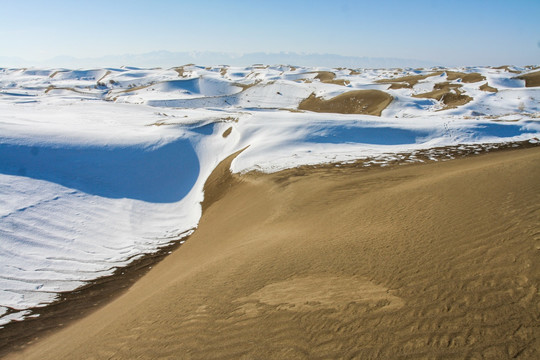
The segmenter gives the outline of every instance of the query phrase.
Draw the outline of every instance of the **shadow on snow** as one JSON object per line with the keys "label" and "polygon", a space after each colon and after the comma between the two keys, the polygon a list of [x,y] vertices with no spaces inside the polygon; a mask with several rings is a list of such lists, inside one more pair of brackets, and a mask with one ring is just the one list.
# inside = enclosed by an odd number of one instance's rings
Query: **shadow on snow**
{"label": "shadow on snow", "polygon": [[23,176],[52,182],[90,194],[111,198],[130,198],[149,202],[166,203],[179,201],[188,194],[198,178],[200,167],[197,155],[188,139],[179,139],[162,146],[72,146],[56,147],[48,145],[39,145],[35,146],[0,144],[0,173]]}

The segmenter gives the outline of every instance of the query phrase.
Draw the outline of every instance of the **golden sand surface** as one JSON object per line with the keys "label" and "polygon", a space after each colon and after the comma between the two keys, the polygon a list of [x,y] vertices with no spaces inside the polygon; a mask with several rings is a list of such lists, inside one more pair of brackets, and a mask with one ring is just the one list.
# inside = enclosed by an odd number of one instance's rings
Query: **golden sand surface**
{"label": "golden sand surface", "polygon": [[382,111],[390,104],[393,99],[391,95],[383,91],[377,90],[353,90],[341,94],[327,100],[323,99],[312,94],[301,102],[298,107],[299,110],[305,110],[317,112],[328,113],[355,114],[366,114],[370,115],[381,116]]}
{"label": "golden sand surface", "polygon": [[337,75],[333,72],[325,71],[318,71],[316,76],[315,78],[324,83],[328,83],[333,84],[345,86],[349,84],[350,82],[346,80],[342,79],[335,79]]}
{"label": "golden sand surface", "polygon": [[163,260],[122,295],[91,314],[48,337],[29,345],[23,353],[12,353],[7,359],[323,359],[513,358],[540,359],[540,307],[539,299],[540,261],[540,147],[519,150],[503,151],[450,161],[372,169],[334,166],[292,169],[272,174],[231,175],[227,168],[234,155],[222,163],[207,182],[204,212],[197,230],[186,243]]}
{"label": "golden sand surface", "polygon": [[522,73],[520,72],[522,71],[511,69],[510,67],[512,66],[508,65],[501,65],[503,66],[493,67],[493,69],[505,70],[507,72],[518,74]]}
{"label": "golden sand surface", "polygon": [[[439,71],[435,72],[421,75],[409,75],[401,77],[396,78],[392,78],[377,80],[376,83],[391,84],[389,88],[390,89],[413,88],[419,81],[427,79],[429,77],[436,76],[440,76],[444,71]],[[473,83],[485,80],[485,77],[478,73],[467,73],[452,71],[446,71],[447,81],[452,81],[460,79],[464,83]]]}
{"label": "golden sand surface", "polygon": [[540,86],[540,71],[536,71],[536,72],[529,73],[516,77],[523,80],[525,80],[526,86],[527,87],[536,87]]}
{"label": "golden sand surface", "polygon": [[412,88],[420,81],[433,76],[438,76],[442,74],[442,71],[435,72],[421,75],[409,75],[401,77],[377,80],[376,83],[380,83],[391,84],[390,89],[408,88]]}
{"label": "golden sand surface", "polygon": [[452,84],[448,82],[435,83],[433,90],[430,92],[422,93],[413,95],[413,97],[424,98],[429,98],[434,99],[440,101],[444,104],[444,108],[440,110],[452,109],[465,104],[471,101],[472,99],[469,95],[464,95],[460,89],[463,86],[459,84]]}
{"label": "golden sand surface", "polygon": [[450,81],[461,79],[462,82],[467,83],[473,83],[486,80],[486,78],[480,74],[478,73],[467,73],[451,71],[447,71],[447,80]]}
{"label": "golden sand surface", "polygon": [[487,81],[486,83],[485,83],[479,87],[480,90],[488,92],[494,92],[494,93],[498,92],[498,89],[494,87],[488,85]]}

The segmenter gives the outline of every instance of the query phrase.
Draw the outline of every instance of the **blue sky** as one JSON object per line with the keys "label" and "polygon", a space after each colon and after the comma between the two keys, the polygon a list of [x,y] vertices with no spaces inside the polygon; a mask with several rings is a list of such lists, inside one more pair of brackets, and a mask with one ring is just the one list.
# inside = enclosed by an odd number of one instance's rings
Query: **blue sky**
{"label": "blue sky", "polygon": [[212,51],[241,53],[260,52],[281,52],[329,53],[351,56],[408,58],[434,61],[446,65],[460,65],[539,64],[540,58],[540,0],[489,1],[477,0],[460,1],[391,0],[275,1],[203,1],[141,0],[41,1],[18,0],[2,2],[2,9],[0,57],[18,57],[38,61],[61,55],[80,57],[98,57],[106,55],[137,54],[160,50],[176,52],[191,51]]}

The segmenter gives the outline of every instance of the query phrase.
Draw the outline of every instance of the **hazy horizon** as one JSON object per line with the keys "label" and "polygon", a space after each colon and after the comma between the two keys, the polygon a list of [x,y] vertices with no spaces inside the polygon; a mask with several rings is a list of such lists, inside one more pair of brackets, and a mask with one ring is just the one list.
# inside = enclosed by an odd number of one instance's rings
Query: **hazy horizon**
{"label": "hazy horizon", "polygon": [[[422,0],[401,1],[389,0],[376,3],[365,1],[293,1],[253,2],[241,0],[230,3],[209,0],[196,2],[164,0],[151,2],[139,0],[110,2],[98,0],[91,4],[78,2],[22,0],[3,4],[3,13],[7,15],[0,25],[3,42],[0,52],[0,66],[25,66],[29,64],[50,64],[51,59],[72,58],[82,60],[107,58],[111,62],[120,61],[129,56],[138,57],[145,55],[163,52],[174,53],[210,53],[228,54],[225,59],[238,59],[247,54],[280,54],[286,59],[277,63],[287,63],[287,54],[322,56],[337,56],[347,58],[409,60],[443,66],[524,65],[540,63],[540,36],[536,19],[540,13],[540,2],[532,0],[518,0],[511,3],[503,1],[454,1],[450,7],[447,3]],[[157,56],[152,66],[165,66]],[[168,65],[170,59],[160,59]],[[126,64],[122,65],[142,66],[136,63]]]}
{"label": "hazy horizon", "polygon": [[146,67],[174,67],[191,63],[203,66],[216,66],[220,65],[237,66],[249,66],[253,64],[335,67],[370,68],[393,67],[427,67],[440,66],[441,64],[431,61],[415,59],[343,56],[336,54],[312,54],[290,52],[270,53],[257,52],[240,54],[234,53],[204,51],[198,52],[173,52],[162,50],[141,54],[106,55],[99,57],[80,58],[62,55],[40,61],[18,58],[0,57],[0,66],[11,67],[62,67],[71,68],[94,67],[119,67],[123,66]]}

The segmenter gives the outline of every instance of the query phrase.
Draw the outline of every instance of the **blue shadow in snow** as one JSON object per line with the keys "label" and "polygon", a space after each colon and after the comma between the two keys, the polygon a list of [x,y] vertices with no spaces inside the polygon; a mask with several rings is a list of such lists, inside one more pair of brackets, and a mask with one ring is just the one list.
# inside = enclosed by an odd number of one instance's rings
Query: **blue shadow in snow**
{"label": "blue shadow in snow", "polygon": [[505,124],[493,123],[488,124],[483,124],[479,125],[474,128],[474,133],[478,134],[479,137],[490,137],[488,136],[497,137],[503,137],[501,138],[518,136],[518,135],[530,133],[537,133],[537,131],[524,128],[519,125]]}
{"label": "blue shadow in snow", "polygon": [[514,88],[524,88],[524,81],[519,79],[511,78],[496,78],[491,81],[490,80],[490,85],[497,87],[498,86]]}
{"label": "blue shadow in snow", "polygon": [[417,109],[421,110],[425,108],[426,107],[434,105],[436,101],[431,99],[414,99],[413,103],[412,103],[414,108]]}
{"label": "blue shadow in snow", "polygon": [[204,135],[212,135],[214,131],[214,127],[215,125],[214,123],[210,123],[202,126],[191,128],[190,130],[193,132]]}
{"label": "blue shadow in snow", "polygon": [[14,96],[23,97],[36,97],[36,95],[32,94],[15,93],[13,92],[0,92],[0,95]]}
{"label": "blue shadow in snow", "polygon": [[43,145],[33,146],[0,144],[0,173],[23,176],[52,182],[90,194],[111,198],[128,198],[157,203],[167,203],[179,201],[188,194],[199,176],[200,167],[198,158],[189,140],[179,139],[173,142],[160,147],[126,146],[96,146],[78,147],[74,146],[54,147]]}
{"label": "blue shadow in snow", "polygon": [[188,91],[191,93],[200,93],[200,86],[199,82],[200,78],[192,78],[194,79],[178,80],[171,80],[164,82],[161,84],[165,90],[183,90]]}
{"label": "blue shadow in snow", "polygon": [[429,136],[432,133],[425,131],[403,129],[388,127],[371,127],[341,126],[332,129],[327,132],[325,131],[318,134],[314,134],[305,139],[309,142],[338,144],[343,143],[361,143],[379,145],[398,145],[415,143],[417,139]]}

